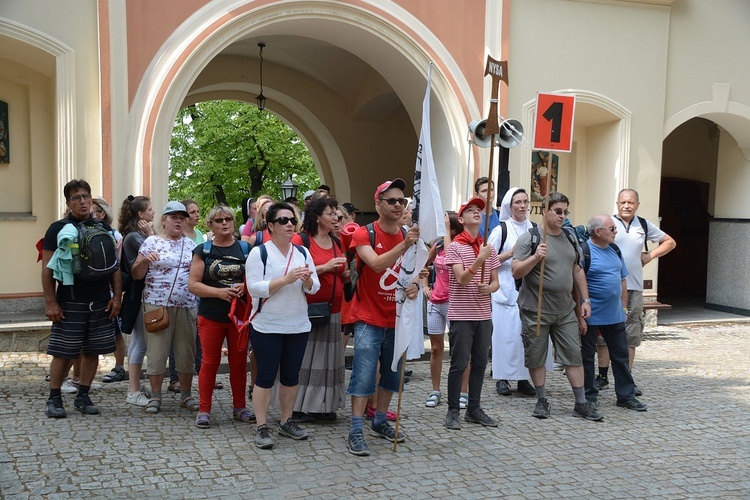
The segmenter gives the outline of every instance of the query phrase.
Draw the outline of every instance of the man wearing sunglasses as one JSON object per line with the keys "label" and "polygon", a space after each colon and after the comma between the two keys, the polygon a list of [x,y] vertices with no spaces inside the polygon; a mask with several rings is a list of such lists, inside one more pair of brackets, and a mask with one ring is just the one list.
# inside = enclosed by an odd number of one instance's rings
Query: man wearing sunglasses
{"label": "man wearing sunglasses", "polygon": [[647,411],[647,406],[636,399],[634,381],[628,365],[628,348],[625,325],[627,298],[626,279],[628,272],[619,247],[613,246],[618,229],[610,215],[597,215],[590,219],[587,226],[590,240],[581,245],[588,246],[590,261],[586,273],[587,283],[591,301],[591,315],[581,326],[586,332],[581,339],[585,378],[586,398],[597,407],[598,389],[595,384],[595,358],[598,332],[608,347],[612,363],[618,406],[637,411]]}
{"label": "man wearing sunglasses", "polygon": [[[375,244],[373,248],[367,226],[360,226],[354,234],[349,248],[356,253],[358,269],[362,268],[352,302],[352,316],[357,321],[354,327],[354,353],[352,373],[347,393],[351,395],[352,405],[351,429],[348,438],[348,449],[353,455],[369,456],[369,448],[364,438],[363,423],[367,401],[372,394],[376,394],[377,403],[370,434],[393,442],[396,438],[394,429],[386,420],[387,412],[393,393],[399,391],[399,373],[392,370],[390,361],[393,357],[396,313],[396,289],[402,254],[419,239],[419,229],[415,226],[406,231],[402,231],[401,222],[406,203],[404,196],[405,183],[401,178],[381,183],[375,191],[374,199],[379,218],[372,226],[375,233]],[[406,289],[406,296],[412,300],[418,294],[418,285],[412,284]],[[380,364],[380,376],[379,385],[376,390],[376,376],[379,358],[386,361]],[[401,430],[398,436],[399,443],[406,438]]]}
{"label": "man wearing sunglasses", "polygon": [[[546,369],[545,364],[550,336],[552,338],[575,396],[573,416],[595,421],[603,419],[594,406],[586,400],[580,336],[577,310],[578,306],[574,301],[572,291],[575,285],[580,299],[580,315],[585,321],[591,314],[591,310],[586,278],[580,262],[581,251],[574,239],[570,240],[564,232],[563,224],[568,214],[569,199],[563,193],[551,192],[543,204],[546,234],[533,252],[532,235],[530,231],[520,236],[514,249],[511,271],[515,279],[524,278],[519,293],[518,303],[522,324],[522,336],[524,347],[525,365],[529,370],[537,395],[538,400],[532,415],[543,420],[550,416],[550,404],[546,397],[545,389]],[[544,275],[539,334],[537,334],[537,322],[539,290],[542,263],[544,267]]]}

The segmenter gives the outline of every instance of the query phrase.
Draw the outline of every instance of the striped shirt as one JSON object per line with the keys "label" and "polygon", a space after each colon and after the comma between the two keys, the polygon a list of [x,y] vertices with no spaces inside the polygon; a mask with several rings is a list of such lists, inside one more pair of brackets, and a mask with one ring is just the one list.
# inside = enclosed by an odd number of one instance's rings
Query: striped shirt
{"label": "striped shirt", "polygon": [[[445,252],[445,262],[449,267],[449,303],[448,320],[478,321],[491,319],[491,295],[481,295],[478,290],[481,277],[481,270],[474,275],[471,282],[465,286],[460,286],[453,271],[453,264],[462,264],[464,269],[468,269],[475,260],[477,255],[471,246],[459,243],[453,241]],[[493,247],[491,255],[485,262],[485,283],[489,283],[492,270],[500,267],[500,262],[496,252]]]}

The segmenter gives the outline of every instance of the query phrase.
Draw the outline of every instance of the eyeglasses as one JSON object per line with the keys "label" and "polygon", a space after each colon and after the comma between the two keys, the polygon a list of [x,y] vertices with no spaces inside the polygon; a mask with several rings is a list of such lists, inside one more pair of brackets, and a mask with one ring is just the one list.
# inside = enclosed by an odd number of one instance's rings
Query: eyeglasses
{"label": "eyeglasses", "polygon": [[286,225],[291,222],[292,224],[296,226],[299,220],[295,217],[278,217],[274,221],[270,221],[273,223],[273,222],[277,223],[281,225]]}
{"label": "eyeglasses", "polygon": [[563,215],[567,217],[570,213],[568,210],[564,210],[559,208],[550,210],[558,216],[562,216]]}
{"label": "eyeglasses", "polygon": [[345,218],[344,217],[343,215],[336,215],[335,214],[334,219],[340,222],[341,221]]}
{"label": "eyeglasses", "polygon": [[387,204],[391,206],[395,206],[397,204],[404,206],[406,205],[407,201],[405,198],[379,198],[380,201],[383,201],[387,203]]}
{"label": "eyeglasses", "polygon": [[513,202],[513,205],[517,205],[520,206],[525,205],[529,205],[531,201],[527,200],[517,200]]}
{"label": "eyeglasses", "polygon": [[231,222],[235,219],[232,217],[225,217],[223,218],[215,218],[212,220],[214,223],[221,224]]}
{"label": "eyeglasses", "polygon": [[96,208],[95,211],[96,213],[101,214],[105,213],[105,211],[104,210],[100,208]]}
{"label": "eyeglasses", "polygon": [[85,194],[80,194],[72,196],[68,199],[71,201],[78,202],[91,199],[91,195],[89,194],[83,193]]}
{"label": "eyeglasses", "polygon": [[609,230],[611,232],[616,232],[616,228],[615,226],[612,226],[608,227],[604,227],[600,229]]}

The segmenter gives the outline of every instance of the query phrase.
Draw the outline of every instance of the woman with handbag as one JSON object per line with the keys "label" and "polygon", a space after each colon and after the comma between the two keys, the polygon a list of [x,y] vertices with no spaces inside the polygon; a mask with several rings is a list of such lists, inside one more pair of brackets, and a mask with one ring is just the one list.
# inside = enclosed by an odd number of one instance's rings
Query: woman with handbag
{"label": "woman with handbag", "polygon": [[143,295],[144,323],[146,328],[147,368],[152,395],[144,409],[145,413],[156,414],[161,410],[162,397],[161,392],[171,344],[173,345],[181,388],[181,401],[180,406],[192,411],[197,411],[199,406],[191,391],[196,349],[196,297],[187,290],[194,242],[183,235],[188,213],[183,203],[169,201],[162,212],[163,236],[152,236],[146,239],[139,249],[139,255],[132,267],[131,274],[134,279],[146,278]]}
{"label": "woman with handbag", "polygon": [[233,419],[245,422],[255,422],[255,415],[246,407],[245,390],[247,379],[246,367],[248,346],[247,337],[240,334],[236,325],[229,317],[232,301],[245,299],[245,262],[250,248],[248,243],[238,241],[234,238],[235,224],[233,210],[224,204],[210,209],[205,221],[213,236],[213,241],[199,244],[193,251],[188,290],[199,298],[197,328],[203,356],[198,379],[200,406],[195,425],[199,428],[209,428],[213,393],[216,383],[216,376],[221,362],[222,350],[225,340],[228,348],[229,374],[233,403]]}
{"label": "woman with handbag", "polygon": [[338,202],[332,198],[316,198],[305,209],[303,232],[294,236],[292,243],[304,245],[310,251],[321,286],[316,294],[307,296],[309,315],[313,323],[299,375],[299,386],[293,416],[296,421],[303,422],[316,418],[322,420],[335,420],[337,409],[344,408],[346,388],[345,383],[345,352],[343,344],[339,341],[341,333],[341,311],[343,295],[343,281],[348,281],[350,274],[346,267],[346,261],[339,239],[333,235],[338,223]]}
{"label": "woman with handbag", "polygon": [[119,230],[123,236],[120,249],[120,255],[123,289],[122,309],[120,314],[122,322],[121,329],[124,334],[131,334],[130,342],[128,348],[128,362],[129,390],[126,403],[138,406],[146,406],[148,399],[141,389],[140,378],[143,360],[146,353],[145,333],[142,310],[142,295],[145,281],[132,279],[131,269],[139,254],[139,250],[146,238],[155,234],[152,225],[154,214],[150,199],[144,196],[134,196],[130,195],[123,202],[118,219],[119,223]]}
{"label": "woman with handbag", "polygon": [[253,397],[253,404],[257,419],[256,446],[262,449],[273,448],[273,441],[267,423],[267,413],[276,374],[280,374],[279,396],[281,415],[278,431],[280,435],[299,440],[307,438],[307,432],[291,419],[296,396],[300,369],[311,326],[308,316],[306,294],[314,294],[321,288],[312,258],[305,248],[291,243],[298,221],[291,206],[286,203],[273,203],[266,214],[271,240],[253,248],[245,265],[248,290],[253,299],[253,312],[250,318],[250,338],[256,355],[257,375]]}

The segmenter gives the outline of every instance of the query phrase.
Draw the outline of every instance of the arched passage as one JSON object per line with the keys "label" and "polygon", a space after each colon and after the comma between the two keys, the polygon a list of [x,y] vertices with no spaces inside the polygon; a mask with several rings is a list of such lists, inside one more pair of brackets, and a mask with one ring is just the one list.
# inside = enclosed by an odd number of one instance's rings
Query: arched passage
{"label": "arched passage", "polygon": [[[349,192],[352,201],[370,208],[372,188],[384,179],[399,176],[410,178],[413,172],[425,77],[430,60],[434,60],[432,122],[433,149],[444,204],[454,206],[461,186],[454,185],[455,172],[465,163],[467,145],[462,141],[466,125],[468,85],[446,69],[452,62],[438,42],[421,43],[415,33],[398,29],[402,22],[388,22],[366,11],[338,4],[335,11],[312,2],[291,13],[275,3],[255,9],[246,4],[212,19],[210,9],[188,21],[155,61],[148,81],[162,81],[161,86],[141,86],[135,98],[130,126],[134,170],[132,179],[123,179],[128,186],[143,178],[143,188],[157,198],[166,196],[166,165],[173,118],[181,105],[205,96],[230,97],[232,93],[254,96],[257,82],[252,76],[258,64],[250,59],[259,40],[267,43],[264,56],[269,62],[268,71],[264,70],[264,93],[269,99],[266,108],[288,122],[308,144],[326,181],[335,185],[339,193]],[[334,72],[344,72],[354,86],[329,87],[317,94],[309,95],[316,82],[323,82]],[[339,55],[313,64],[298,56],[297,51],[312,55],[328,51]],[[233,60],[235,65],[233,77],[215,80],[207,70],[224,65],[230,73]],[[275,65],[270,53],[274,45],[286,51]],[[346,64],[356,60],[362,64]]]}

